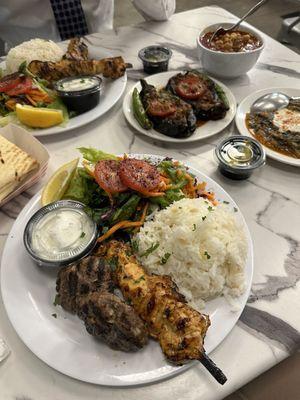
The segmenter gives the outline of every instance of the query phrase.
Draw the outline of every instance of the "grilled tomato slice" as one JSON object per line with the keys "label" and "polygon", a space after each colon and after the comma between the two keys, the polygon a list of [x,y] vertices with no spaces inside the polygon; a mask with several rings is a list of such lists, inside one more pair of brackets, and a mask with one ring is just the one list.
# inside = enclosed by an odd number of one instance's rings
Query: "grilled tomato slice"
{"label": "grilled tomato slice", "polygon": [[176,111],[176,106],[171,102],[167,100],[161,99],[152,99],[147,109],[147,113],[153,116],[157,117],[164,118],[175,113]]}
{"label": "grilled tomato slice", "polygon": [[96,164],[94,172],[95,180],[103,190],[109,193],[114,194],[126,191],[128,188],[121,180],[119,175],[119,171],[120,163],[114,160],[101,160]]}
{"label": "grilled tomato slice", "polygon": [[190,75],[186,75],[188,76],[183,77],[178,83],[175,88],[175,90],[178,96],[185,99],[190,100],[196,100],[202,96],[206,90],[206,86],[199,80],[197,76]]}
{"label": "grilled tomato slice", "polygon": [[160,181],[160,176],[158,171],[156,167],[143,160],[127,158],[120,163],[119,174],[123,184],[134,190],[142,193],[151,191],[157,187]]}

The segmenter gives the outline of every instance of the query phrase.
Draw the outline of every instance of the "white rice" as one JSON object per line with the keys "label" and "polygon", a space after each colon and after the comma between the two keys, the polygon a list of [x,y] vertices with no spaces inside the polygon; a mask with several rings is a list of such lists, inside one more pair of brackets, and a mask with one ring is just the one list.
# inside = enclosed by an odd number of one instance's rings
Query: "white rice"
{"label": "white rice", "polygon": [[64,53],[63,51],[57,44],[50,40],[38,39],[32,39],[32,40],[24,42],[17,46],[11,49],[8,53],[6,59],[6,69],[7,73],[12,73],[17,71],[21,63],[25,61],[29,64],[33,60],[46,61],[50,61],[54,62],[59,61],[62,57]]}
{"label": "white rice", "polygon": [[[222,294],[227,298],[233,298],[243,294],[245,287],[244,269],[247,256],[247,243],[243,229],[239,225],[231,208],[223,204],[214,207],[207,200],[200,199],[183,199],[174,203],[164,210],[156,212],[153,219],[146,222],[134,239],[137,243],[139,259],[149,272],[160,274],[168,274],[173,278],[182,293],[193,306],[199,310],[205,305],[205,301]],[[152,247],[157,248],[145,257],[144,253]]]}

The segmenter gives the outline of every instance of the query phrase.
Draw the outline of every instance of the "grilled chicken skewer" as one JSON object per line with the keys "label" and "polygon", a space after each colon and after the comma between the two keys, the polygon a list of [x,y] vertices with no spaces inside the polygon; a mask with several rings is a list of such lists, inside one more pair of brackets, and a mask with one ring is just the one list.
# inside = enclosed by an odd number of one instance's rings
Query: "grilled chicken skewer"
{"label": "grilled chicken skewer", "polygon": [[83,38],[76,37],[71,39],[68,45],[67,51],[65,55],[64,54],[63,59],[80,61],[78,60],[88,60],[88,48],[87,46],[82,39]]}
{"label": "grilled chicken skewer", "polygon": [[147,323],[149,333],[155,340],[159,341],[161,348],[167,359],[176,364],[181,365],[190,360],[199,360],[215,378],[219,383],[224,384],[227,379],[220,369],[213,363],[205,353],[203,346],[206,333],[210,323],[209,317],[196,311],[186,304],[184,296],[179,293],[176,285],[169,276],[148,275],[138,263],[134,255],[131,255],[131,249],[129,245],[116,241],[111,241],[106,245],[101,246],[97,253],[116,263],[115,278],[125,299],[131,303],[134,309],[143,321]]}
{"label": "grilled chicken skewer", "polygon": [[65,77],[71,77],[81,75],[90,75],[103,74],[104,77],[109,78],[116,79],[124,75],[126,68],[130,68],[133,65],[125,63],[122,57],[112,57],[99,60],[71,60],[63,59],[57,62],[46,62],[34,60],[30,62],[28,68],[31,73],[50,82],[56,81]]}

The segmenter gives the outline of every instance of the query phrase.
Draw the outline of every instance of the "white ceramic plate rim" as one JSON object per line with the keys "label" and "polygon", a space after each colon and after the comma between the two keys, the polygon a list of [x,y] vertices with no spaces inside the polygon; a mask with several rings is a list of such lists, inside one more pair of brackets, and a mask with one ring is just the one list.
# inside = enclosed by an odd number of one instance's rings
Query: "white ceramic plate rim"
{"label": "white ceramic plate rim", "polygon": [[[214,135],[219,133],[227,127],[233,121],[236,111],[236,100],[231,90],[221,82],[214,78],[209,77],[215,82],[224,90],[229,102],[230,108],[223,119],[215,121],[208,121],[202,126],[197,128],[195,132],[190,137],[181,139],[169,137],[160,133],[154,129],[146,130],[141,127],[133,116],[131,103],[132,101],[132,92],[136,87],[140,92],[141,86],[139,82],[134,85],[124,98],[123,103],[123,112],[128,123],[136,130],[140,133],[150,138],[159,140],[164,142],[179,143],[183,143],[194,142],[209,138]],[[161,86],[166,85],[168,79],[178,73],[183,73],[186,71],[169,71],[149,76],[146,79],[147,82],[156,86]]]}
{"label": "white ceramic plate rim", "polygon": [[[246,115],[250,110],[251,105],[261,96],[269,93],[279,91],[285,93],[290,96],[300,96],[300,89],[281,87],[269,87],[271,88],[262,89],[250,94],[250,95],[243,99],[239,105],[236,114],[235,121],[238,129],[241,135],[249,136],[254,137],[248,129],[246,125],[245,120]],[[286,164],[300,167],[300,159],[296,159],[283,154],[278,153],[267,147],[262,144],[265,150],[267,156],[273,159]]]}
{"label": "white ceramic plate rim", "polygon": [[[30,217],[39,207],[40,197],[40,193],[37,193],[30,201],[20,213],[12,228],[5,245],[1,262],[1,289],[3,301],[5,307],[10,321],[18,335],[28,348],[39,358],[51,367],[64,374],[76,379],[87,382],[107,386],[121,387],[141,385],[160,381],[176,375],[194,366],[198,362],[192,362],[180,367],[175,367],[171,366],[167,363],[162,367],[152,371],[138,373],[126,375],[120,379],[120,376],[106,375],[98,375],[96,379],[91,379],[86,372],[87,368],[86,363],[84,369],[80,374],[76,373],[72,370],[74,361],[71,360],[67,368],[62,368],[57,357],[57,354],[53,357],[50,352],[38,343],[35,339],[37,332],[33,333],[28,323],[26,316],[22,315],[24,320],[21,319],[13,305],[13,298],[16,299],[16,292],[13,287],[9,287],[8,278],[14,268],[20,269],[20,265],[14,265],[14,261],[10,254],[15,251],[14,246],[20,246],[17,240],[22,240],[24,227],[26,222]],[[230,322],[223,319],[222,326],[215,327],[215,331],[212,330],[214,323],[208,332],[206,339],[206,344],[210,341],[210,335],[213,339],[211,344],[206,346],[207,353],[211,352],[218,346],[234,327],[247,302],[251,287],[253,272],[253,245],[249,230],[242,214],[239,210],[236,214],[245,231],[246,237],[248,244],[248,259],[245,267],[246,283],[246,289],[243,295],[238,298],[240,309],[234,313],[230,310]],[[210,188],[221,194],[221,199],[230,202],[230,206],[237,207],[237,205],[224,189],[214,181],[194,168],[190,167],[191,172],[198,176],[200,180],[205,180]],[[223,312],[228,312],[230,308],[224,298],[218,298],[222,300]],[[149,155],[133,155],[141,158],[146,157],[161,159],[164,157]],[[211,314],[211,320],[215,316]],[[101,366],[99,363],[99,370]]]}
{"label": "white ceramic plate rim", "polygon": [[[125,90],[127,82],[127,73],[125,72],[124,76],[114,80],[103,78],[104,93],[100,91],[100,101],[98,105],[93,109],[82,114],[69,119],[68,123],[64,126],[60,126],[60,125],[45,129],[26,129],[26,126],[23,125],[24,129],[25,129],[33,135],[37,137],[42,136],[47,136],[66,133],[67,132],[84,126],[105,114],[109,110],[116,104],[123,94]],[[103,50],[101,52],[103,57],[111,57],[112,53]],[[5,61],[0,64],[2,67],[5,65]],[[103,96],[108,96],[108,98],[103,99]]]}

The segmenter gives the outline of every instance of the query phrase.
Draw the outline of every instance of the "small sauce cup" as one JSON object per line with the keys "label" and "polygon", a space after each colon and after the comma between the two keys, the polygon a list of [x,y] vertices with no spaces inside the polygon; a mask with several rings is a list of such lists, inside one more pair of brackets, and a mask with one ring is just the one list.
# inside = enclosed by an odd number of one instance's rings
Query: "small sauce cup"
{"label": "small sauce cup", "polygon": [[144,48],[139,51],[138,56],[142,60],[143,64],[144,70],[147,74],[153,74],[169,70],[168,69],[169,61],[172,55],[172,51],[169,48],[160,46],[153,45]]}
{"label": "small sauce cup", "polygon": [[258,141],[250,137],[236,135],[225,139],[218,143],[215,150],[215,154],[219,167],[220,172],[225,176],[231,179],[239,180],[247,179],[252,173],[256,169],[264,165],[265,163],[266,157],[264,149]]}
{"label": "small sauce cup", "polygon": [[50,267],[58,267],[69,264],[86,256],[94,248],[97,238],[97,225],[84,210],[85,206],[81,203],[70,200],[61,200],[49,204],[41,208],[31,217],[26,226],[24,232],[23,239],[26,250],[31,257],[39,266]]}
{"label": "small sauce cup", "polygon": [[96,107],[100,100],[100,93],[102,85],[102,79],[97,76],[87,76],[83,75],[80,76],[64,78],[58,81],[54,85],[54,89],[56,90],[57,94],[62,100],[69,110],[74,111],[78,115],[90,110]]}

